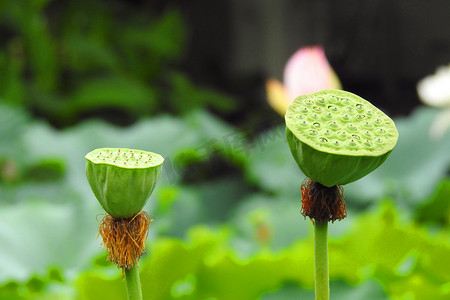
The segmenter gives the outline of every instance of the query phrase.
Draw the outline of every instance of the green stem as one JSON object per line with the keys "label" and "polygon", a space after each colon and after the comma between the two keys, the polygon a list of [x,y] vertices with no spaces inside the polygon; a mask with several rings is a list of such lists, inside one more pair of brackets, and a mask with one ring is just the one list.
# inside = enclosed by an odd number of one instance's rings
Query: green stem
{"label": "green stem", "polygon": [[327,236],[328,222],[316,222],[314,228],[315,228],[314,233],[315,241],[314,245],[315,259],[315,300],[330,300],[329,283],[328,258],[328,243]]}
{"label": "green stem", "polygon": [[128,300],[142,300],[142,294],[140,280],[139,274],[139,270],[137,265],[135,265],[130,269],[125,269],[126,286],[127,288]]}

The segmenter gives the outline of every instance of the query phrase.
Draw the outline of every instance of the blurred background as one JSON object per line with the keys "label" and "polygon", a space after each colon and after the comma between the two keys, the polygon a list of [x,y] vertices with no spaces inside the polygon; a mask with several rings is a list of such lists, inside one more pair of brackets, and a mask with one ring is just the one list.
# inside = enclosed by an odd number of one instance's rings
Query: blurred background
{"label": "blurred background", "polygon": [[165,157],[161,180],[145,208],[155,219],[150,228],[147,251],[140,263],[144,299],[314,299],[313,240],[312,224],[300,215],[300,185],[304,178],[290,154],[284,135],[283,109],[289,103],[292,77],[286,68],[295,68],[294,84],[305,92],[313,88],[342,88],[367,99],[394,119],[400,134],[398,144],[384,165],[365,178],[345,186],[348,218],[330,225],[330,270],[332,299],[448,299],[450,295],[450,127],[450,2],[443,0],[359,1],[355,0],[203,1],[0,0],[0,299],[126,299],[120,271],[109,263],[96,235],[102,211],[84,176],[85,154],[98,147],[126,147],[156,152]]}

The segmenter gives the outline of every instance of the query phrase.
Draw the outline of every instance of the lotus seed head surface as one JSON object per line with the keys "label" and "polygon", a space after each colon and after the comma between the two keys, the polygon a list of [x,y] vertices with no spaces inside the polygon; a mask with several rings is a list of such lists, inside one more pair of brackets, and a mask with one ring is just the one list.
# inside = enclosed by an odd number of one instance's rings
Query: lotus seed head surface
{"label": "lotus seed head surface", "polygon": [[95,150],[91,152],[86,155],[86,159],[87,159],[96,164],[107,164],[112,165],[123,168],[134,169],[140,169],[152,167],[157,166],[162,164],[164,160],[162,156],[155,153],[138,150],[122,148],[101,148]]}
{"label": "lotus seed head surface", "polygon": [[325,90],[313,94],[297,97],[288,109],[285,117],[287,127],[297,138],[311,147],[320,151],[341,155],[368,156],[377,156],[392,150],[397,142],[398,134],[394,122],[385,114],[369,102],[354,94],[338,90]]}

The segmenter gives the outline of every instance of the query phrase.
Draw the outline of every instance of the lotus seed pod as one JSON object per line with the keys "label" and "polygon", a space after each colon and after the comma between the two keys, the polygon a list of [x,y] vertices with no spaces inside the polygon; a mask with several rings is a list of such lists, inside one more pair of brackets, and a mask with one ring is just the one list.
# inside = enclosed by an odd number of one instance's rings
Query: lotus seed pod
{"label": "lotus seed pod", "polygon": [[86,176],[95,196],[105,211],[114,218],[129,218],[134,216],[140,212],[150,196],[154,189],[160,176],[163,161],[163,157],[158,154],[144,151],[120,148],[102,148],[94,150],[86,155]]}
{"label": "lotus seed pod", "polygon": [[367,101],[356,95],[342,90],[325,90],[318,92],[301,96],[295,99],[288,108],[285,116],[287,140],[294,158],[303,173],[311,179],[328,187],[350,183],[363,177],[379,167],[386,159],[394,148],[398,138],[398,133],[393,121],[380,110]]}

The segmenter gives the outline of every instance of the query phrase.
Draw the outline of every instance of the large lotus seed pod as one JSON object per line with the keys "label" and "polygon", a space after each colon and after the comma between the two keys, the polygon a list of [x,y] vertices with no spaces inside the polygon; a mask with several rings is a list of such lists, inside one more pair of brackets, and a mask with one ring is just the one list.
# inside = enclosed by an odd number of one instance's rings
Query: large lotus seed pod
{"label": "large lotus seed pod", "polygon": [[158,154],[145,151],[119,148],[101,148],[88,153],[85,157],[87,161],[86,168],[86,173],[88,181],[96,197],[101,205],[108,214],[115,218],[128,218],[132,217],[140,212],[153,191],[160,176],[163,161],[163,157]]}
{"label": "large lotus seed pod", "polygon": [[367,101],[356,95],[345,91],[337,90],[324,90],[319,92],[301,96],[295,99],[288,108],[285,118],[287,127],[286,131],[288,144],[297,163],[304,174],[313,180],[325,186],[343,185],[357,180],[371,172],[381,165],[392,151],[398,139],[398,134],[394,122],[380,110]]}

